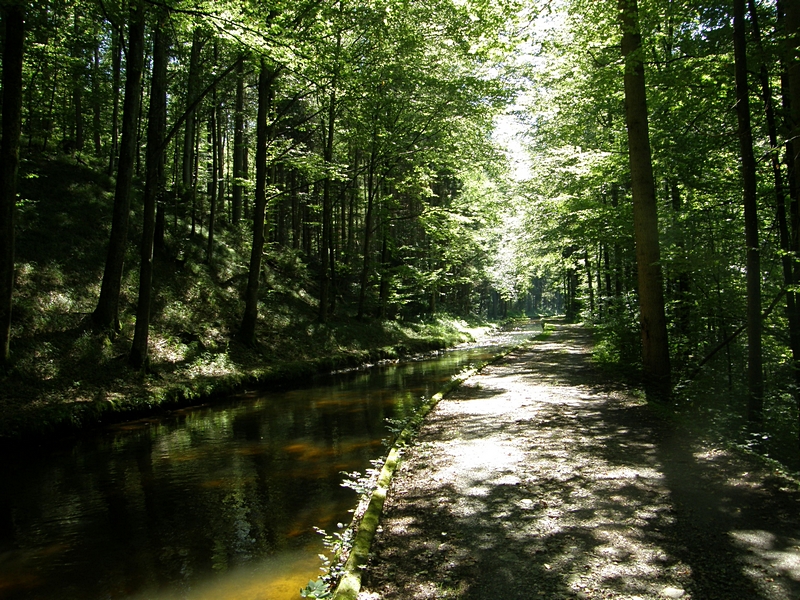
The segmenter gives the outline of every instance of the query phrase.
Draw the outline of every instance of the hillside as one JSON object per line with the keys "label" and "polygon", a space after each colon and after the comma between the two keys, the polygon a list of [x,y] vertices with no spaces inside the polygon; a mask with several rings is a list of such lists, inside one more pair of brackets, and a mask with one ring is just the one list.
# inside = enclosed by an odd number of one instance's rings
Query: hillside
{"label": "hillside", "polygon": [[214,262],[204,263],[206,237],[199,231],[177,243],[169,238],[155,259],[155,301],[150,334],[150,363],[145,373],[128,366],[135,312],[140,203],[135,201],[120,311],[120,331],[114,336],[94,328],[91,318],[99,291],[109,230],[113,181],[98,170],[64,155],[24,161],[17,243],[17,277],[14,302],[12,342],[12,366],[0,379],[0,438],[5,439],[92,424],[100,420],[128,418],[161,407],[192,402],[248,384],[285,381],[315,373],[449,346],[470,337],[466,322],[446,317],[423,321],[356,319],[353,313],[339,309],[326,324],[319,323],[313,269],[306,267],[296,251],[272,248],[266,250],[256,347],[249,347],[237,341],[235,333],[240,322],[249,248],[243,229],[229,228],[215,236]]}

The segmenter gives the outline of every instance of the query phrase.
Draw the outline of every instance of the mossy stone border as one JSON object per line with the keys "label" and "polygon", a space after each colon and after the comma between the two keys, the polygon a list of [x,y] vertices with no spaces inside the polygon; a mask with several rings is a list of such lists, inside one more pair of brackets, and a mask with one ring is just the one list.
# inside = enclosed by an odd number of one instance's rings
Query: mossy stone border
{"label": "mossy stone border", "polygon": [[394,442],[378,477],[376,487],[372,493],[368,506],[360,520],[348,558],[343,568],[341,577],[332,595],[332,600],[356,600],[361,588],[361,579],[363,570],[367,563],[371,546],[377,529],[382,511],[392,478],[400,462],[403,448],[409,444],[416,435],[425,417],[444,397],[487,366],[499,361],[514,352],[525,348],[532,343],[546,337],[548,333],[544,333],[504,351],[468,370],[453,379],[419,408],[413,417]]}

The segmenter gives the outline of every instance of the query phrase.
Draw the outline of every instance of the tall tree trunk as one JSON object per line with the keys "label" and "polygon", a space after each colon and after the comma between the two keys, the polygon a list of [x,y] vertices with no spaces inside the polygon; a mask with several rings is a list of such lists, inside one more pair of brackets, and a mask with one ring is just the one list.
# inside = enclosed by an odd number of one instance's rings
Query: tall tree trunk
{"label": "tall tree trunk", "polygon": [[215,176],[217,180],[217,215],[225,215],[226,211],[225,206],[225,166],[226,144],[227,137],[225,133],[226,129],[226,122],[222,104],[219,100],[215,98],[215,108],[216,136],[217,172]]}
{"label": "tall tree trunk", "polygon": [[390,279],[389,262],[388,228],[385,223],[382,227],[383,231],[383,237],[381,249],[380,275],[379,294],[379,306],[377,315],[381,320],[385,320],[387,316],[389,289]]}
{"label": "tall tree trunk", "polygon": [[649,139],[646,91],[637,0],[618,0],[622,32],[622,51],[625,61],[624,85],[626,121],[628,134],[629,158],[632,182],[634,229],[636,244],[640,317],[643,357],[643,374],[647,396],[657,399],[669,397],[671,389],[671,375],[658,236],[658,218]]}
{"label": "tall tree trunk", "polygon": [[143,228],[140,253],[139,290],[134,338],[129,359],[132,366],[138,369],[146,368],[148,360],[148,345],[152,298],[153,254],[156,217],[156,204],[164,185],[163,176],[164,149],[163,144],[166,129],[167,75],[168,54],[167,23],[166,12],[162,9],[154,33],[151,89],[148,118],[146,168],[143,215]]}
{"label": "tall tree trunk", "polygon": [[[622,299],[623,277],[622,250],[618,238],[615,237],[613,261],[614,285],[613,298],[612,305],[615,311],[620,307]],[[619,187],[617,183],[612,183],[611,194],[611,205],[615,210],[619,205]]]}
{"label": "tall tree trunk", "polygon": [[12,297],[14,281],[16,196],[21,130],[21,115],[23,88],[23,70],[25,15],[23,3],[7,5],[2,15],[6,31],[3,50],[2,65],[2,137],[0,143],[0,245],[0,328],[0,366],[6,366],[10,360],[10,349]]}
{"label": "tall tree trunk", "polygon": [[[684,266],[680,266],[677,276],[677,288],[675,292],[674,326],[673,330],[678,339],[677,345],[673,339],[673,343],[679,347],[684,363],[689,357],[689,346],[688,342],[690,331],[691,303],[689,298],[690,286],[690,278]],[[674,181],[669,184],[674,221],[678,218],[683,209],[683,202],[678,184]],[[676,247],[682,255],[685,249],[684,235],[678,223],[675,223],[675,227],[678,232]]]}
{"label": "tall tree trunk", "polygon": [[257,124],[255,205],[253,213],[253,241],[249,266],[247,287],[245,293],[245,307],[239,335],[243,343],[252,346],[256,343],[255,331],[258,314],[258,294],[263,252],[265,241],[266,188],[268,171],[267,156],[267,148],[270,128],[267,121],[272,100],[272,85],[275,71],[267,65],[266,59],[261,58],[258,87],[258,105]]}
{"label": "tall tree trunk", "polygon": [[244,136],[244,70],[243,59],[239,59],[236,69],[236,89],[234,123],[233,173],[234,181],[232,199],[232,224],[237,225],[242,217],[242,209],[243,181],[247,176],[244,164],[245,141]]}
{"label": "tall tree trunk", "polygon": [[744,215],[745,221],[747,313],[748,361],[748,420],[755,423],[760,422],[762,418],[764,385],[763,387],[761,331],[762,327],[761,302],[760,265],[758,230],[756,164],[753,149],[747,76],[745,20],[745,8],[746,0],[734,0],[734,43],[738,130],[743,181]]}
{"label": "tall tree trunk", "polygon": [[588,250],[586,250],[584,256],[584,261],[586,272],[590,306],[590,316],[593,316],[595,312],[595,303],[593,283]]}
{"label": "tall tree trunk", "polygon": [[211,180],[209,185],[210,197],[210,207],[208,232],[206,254],[206,262],[211,263],[213,255],[214,232],[216,224],[217,206],[218,198],[217,194],[218,188],[216,179],[218,175],[218,154],[216,148],[218,143],[217,116],[216,104],[217,100],[216,89],[213,93],[213,102],[214,106],[211,112],[211,120],[209,124],[209,131],[211,138],[212,163],[211,168]]}
{"label": "tall tree trunk", "polygon": [[[797,262],[800,249],[800,198],[796,197],[800,194],[800,143],[796,140],[800,140],[800,58],[797,53],[800,48],[800,6],[797,1],[792,0],[787,2],[782,1],[778,2],[778,13],[785,9],[786,57],[786,69],[788,84],[788,103],[790,107],[790,133],[789,138],[791,142],[787,143],[787,148],[791,149],[789,155],[790,171],[793,176],[794,185],[791,214],[792,218],[792,237],[791,246],[795,263],[794,280],[798,280],[798,271],[800,267]],[[800,419],[800,394],[798,397],[798,419]]]}
{"label": "tall tree trunk", "polygon": [[74,149],[79,153],[83,151],[84,145],[83,108],[82,104],[83,92],[83,84],[84,54],[81,40],[81,28],[79,12],[77,6],[74,15],[74,45],[72,56],[74,61],[73,74],[73,88],[74,132]]}
{"label": "tall tree trunk", "polygon": [[374,182],[377,150],[377,140],[373,138],[373,146],[368,167],[367,190],[367,203],[364,225],[363,265],[362,267],[357,318],[360,320],[364,318],[366,301],[366,293],[369,282],[369,275],[371,252],[372,230],[372,216],[376,191]]}
{"label": "tall tree trunk", "polygon": [[102,149],[101,144],[101,108],[100,79],[100,52],[99,45],[96,43],[93,49],[92,82],[92,112],[93,118],[92,123],[94,150],[95,156],[100,157]]}
{"label": "tall tree trunk", "polygon": [[112,108],[111,131],[111,144],[108,171],[109,176],[114,174],[116,166],[116,161],[119,149],[119,142],[118,138],[119,132],[119,92],[121,76],[121,60],[122,50],[121,35],[118,29],[114,27],[112,42]]}
{"label": "tall tree trunk", "polygon": [[793,289],[796,280],[792,260],[793,251],[786,213],[786,191],[781,169],[780,148],[778,144],[778,128],[768,68],[764,58],[764,51],[755,0],[747,0],[754,36],[761,58],[759,69],[759,77],[767,122],[768,134],[772,151],[770,156],[776,197],[776,216],[778,224],[781,249],[783,252],[781,258],[784,281],[786,288],[786,307],[789,330],[790,348],[792,353],[795,389],[794,394],[796,405],[800,400],[800,316],[797,305],[797,296]]}
{"label": "tall tree trunk", "polygon": [[122,123],[122,136],[113,212],[111,233],[99,300],[92,319],[99,327],[107,329],[118,329],[118,313],[124,260],[127,242],[133,172],[136,155],[137,129],[137,119],[139,114],[144,56],[144,12],[140,0],[132,2],[129,26],[129,41]]}
{"label": "tall tree trunk", "polygon": [[[333,242],[332,228],[332,205],[331,192],[332,180],[331,176],[327,176],[323,182],[322,241],[320,251],[321,268],[320,281],[319,321],[325,323],[328,317],[330,284],[331,280],[329,266],[332,261],[331,255]],[[326,144],[324,152],[324,159],[327,166],[332,167],[335,121],[336,91],[332,89],[329,99],[328,121],[327,125]]]}
{"label": "tall tree trunk", "polygon": [[347,260],[351,260],[355,253],[355,229],[356,207],[359,194],[359,178],[358,174],[360,166],[361,156],[360,147],[357,146],[353,152],[352,169],[348,206],[347,227],[346,254]]}
{"label": "tall tree trunk", "polygon": [[[181,182],[184,195],[188,197],[190,190],[194,191],[196,128],[196,109],[192,108],[186,116]],[[192,106],[197,95],[199,82],[200,56],[202,41],[200,29],[196,28],[193,33],[187,88],[187,109]]]}

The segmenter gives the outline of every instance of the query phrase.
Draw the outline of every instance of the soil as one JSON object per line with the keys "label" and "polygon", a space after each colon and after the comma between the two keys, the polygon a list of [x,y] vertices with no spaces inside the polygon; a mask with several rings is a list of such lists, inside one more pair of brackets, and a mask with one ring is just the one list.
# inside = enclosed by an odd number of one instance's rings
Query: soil
{"label": "soil", "polygon": [[635,393],[604,379],[590,364],[591,336],[580,326],[547,323],[555,330],[550,338],[483,370],[444,400],[430,414],[396,474],[362,582],[361,600],[411,600],[457,598],[467,600],[592,599],[797,600],[800,596],[800,494],[798,486],[753,457],[704,445],[652,410]]}

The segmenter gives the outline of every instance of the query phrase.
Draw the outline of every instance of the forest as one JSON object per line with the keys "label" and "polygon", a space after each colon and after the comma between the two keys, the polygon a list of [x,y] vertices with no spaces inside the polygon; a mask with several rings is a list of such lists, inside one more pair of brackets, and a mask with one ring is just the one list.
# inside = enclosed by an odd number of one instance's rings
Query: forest
{"label": "forest", "polygon": [[164,401],[189,401],[248,382],[307,373],[300,364],[329,369],[452,344],[476,321],[563,314],[564,319],[593,326],[596,364],[642,389],[643,396],[735,443],[797,465],[800,338],[800,309],[796,295],[800,276],[800,165],[792,145],[800,126],[799,8],[787,1],[588,0],[312,0],[267,2],[183,0],[2,1],[2,140],[0,144],[0,323],[3,438],[96,420],[111,410],[145,411]]}

